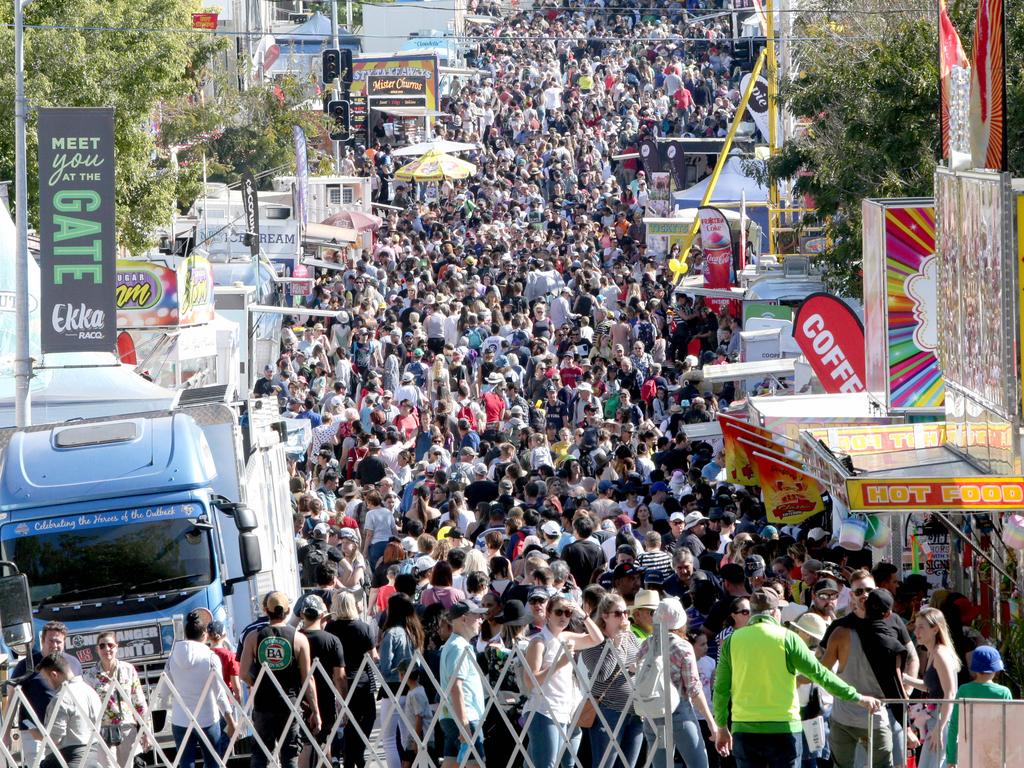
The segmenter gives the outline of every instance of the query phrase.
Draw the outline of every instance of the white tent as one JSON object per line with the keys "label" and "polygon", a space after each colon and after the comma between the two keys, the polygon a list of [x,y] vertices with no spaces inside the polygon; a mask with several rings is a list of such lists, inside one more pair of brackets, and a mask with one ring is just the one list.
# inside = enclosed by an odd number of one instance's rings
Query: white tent
{"label": "white tent", "polygon": [[[768,189],[744,173],[740,156],[732,153],[728,158],[719,178],[709,204],[712,205],[716,202],[739,202],[744,195],[747,202],[767,202],[769,195]],[[672,194],[673,207],[677,209],[694,208],[699,206],[711,180],[710,176],[686,189]],[[759,224],[763,232],[768,232],[768,211],[766,207],[748,207],[748,216]]]}

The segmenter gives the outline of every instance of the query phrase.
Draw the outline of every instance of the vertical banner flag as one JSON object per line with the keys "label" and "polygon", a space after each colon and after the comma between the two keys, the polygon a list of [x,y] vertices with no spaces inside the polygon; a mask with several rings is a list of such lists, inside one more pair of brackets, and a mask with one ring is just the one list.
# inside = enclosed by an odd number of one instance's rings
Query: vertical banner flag
{"label": "vertical banner flag", "polygon": [[972,167],[1004,171],[1008,168],[1006,146],[1004,13],[1002,0],[979,0],[974,36],[969,115]]}
{"label": "vertical banner flag", "polygon": [[250,247],[251,256],[258,258],[260,250],[258,197],[255,179],[251,173],[246,171],[242,178],[242,197],[246,234]]}
{"label": "vertical banner flag", "polygon": [[771,431],[751,424],[738,418],[724,414],[718,414],[718,420],[722,431],[728,481],[745,485],[759,485],[757,470],[750,456],[751,451],[757,449],[781,454],[785,449],[775,441],[775,435]]}
{"label": "vertical banner flag", "polygon": [[939,0],[939,59],[940,81],[940,121],[942,158],[947,159],[951,157],[951,104],[954,85],[952,81],[953,68],[958,67],[964,69],[968,68],[968,60],[963,48],[958,34],[948,15],[945,0]]}
{"label": "vertical banner flag", "polygon": [[110,108],[40,108],[38,122],[38,148],[40,215],[41,320],[41,346],[44,353],[91,351],[113,352],[116,346],[116,327],[114,301],[116,273],[114,175],[114,110]]}
{"label": "vertical banner flag", "polygon": [[302,225],[305,226],[308,222],[307,204],[308,194],[308,156],[306,136],[301,126],[293,126],[293,140],[296,158],[296,189],[295,196],[297,208]]}
{"label": "vertical banner flag", "polygon": [[666,149],[666,155],[672,174],[672,179],[675,183],[676,189],[682,190],[686,188],[686,168],[685,153],[681,145],[677,142],[670,142]]}
{"label": "vertical banner flag", "polygon": [[662,164],[662,160],[656,140],[652,137],[647,137],[640,143],[639,150],[643,167],[648,176],[663,170]]}
{"label": "vertical banner flag", "polygon": [[839,298],[825,293],[814,293],[805,298],[797,310],[793,325],[793,335],[825,390],[827,394],[865,392],[865,334],[861,321],[849,306]]}
{"label": "vertical banner flag", "polygon": [[[768,82],[764,76],[759,76],[748,102],[746,113],[751,118],[765,143],[769,140],[768,99]],[[739,89],[740,94],[745,93],[752,73],[747,73],[742,77]]]}
{"label": "vertical banner flag", "polygon": [[761,451],[755,451],[750,454],[759,475],[763,499],[769,523],[780,525],[788,525],[797,524],[823,511],[822,489],[817,480],[796,466],[785,460]]}
{"label": "vertical banner flag", "polygon": [[[720,210],[711,206],[698,207],[704,267],[703,266],[704,288],[725,289],[731,287],[732,245],[732,236],[728,222]],[[723,299],[705,299],[705,303],[712,307],[718,313],[731,302]]]}

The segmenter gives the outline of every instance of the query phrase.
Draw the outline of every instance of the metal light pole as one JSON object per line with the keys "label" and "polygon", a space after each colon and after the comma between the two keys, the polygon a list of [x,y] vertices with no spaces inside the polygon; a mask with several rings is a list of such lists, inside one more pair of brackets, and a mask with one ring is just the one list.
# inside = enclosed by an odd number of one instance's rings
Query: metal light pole
{"label": "metal light pole", "polygon": [[[338,28],[338,17],[337,0],[331,0],[331,21],[332,49],[336,51],[340,51]],[[332,140],[334,155],[334,173],[340,175],[341,154],[340,151],[340,141]],[[334,96],[335,100],[341,100],[340,85],[338,78],[333,82]]]}
{"label": "metal light pole", "polygon": [[32,423],[29,400],[30,394],[31,364],[29,339],[28,230],[27,153],[26,146],[27,120],[27,105],[24,86],[24,27],[23,8],[28,0],[14,0],[15,32],[15,127],[16,155],[15,159],[16,221],[15,293],[16,327],[15,386],[16,427],[22,428]]}

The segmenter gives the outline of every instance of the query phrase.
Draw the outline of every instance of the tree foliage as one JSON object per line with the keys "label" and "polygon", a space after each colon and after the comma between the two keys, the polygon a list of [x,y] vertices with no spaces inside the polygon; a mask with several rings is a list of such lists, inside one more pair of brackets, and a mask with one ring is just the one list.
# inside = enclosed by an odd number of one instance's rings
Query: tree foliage
{"label": "tree foliage", "polygon": [[[117,226],[120,243],[135,252],[147,247],[154,225],[169,221],[176,188],[176,178],[156,154],[155,123],[160,103],[194,92],[198,74],[222,42],[191,31],[191,13],[198,9],[198,0],[35,0],[25,6],[25,52],[26,94],[30,108],[28,134],[29,221],[38,221],[35,108],[50,106],[113,106],[115,110],[115,137]],[[14,94],[13,2],[0,3],[0,93]],[[0,178],[14,179],[15,167],[13,98],[0,99]]]}
{"label": "tree foliage", "polygon": [[[820,259],[829,288],[848,297],[861,295],[861,202],[864,198],[931,196],[939,141],[937,36],[935,15],[894,9],[879,0],[826,0],[798,20],[796,49],[797,75],[791,82],[782,84],[780,95],[788,110],[808,121],[805,135],[789,141],[768,165],[772,180],[792,179],[795,192],[812,196],[821,216],[829,218],[828,231],[832,245]],[[1018,75],[1024,62],[1024,14],[1015,13],[1007,1],[1008,118],[1012,171],[1024,172],[1024,118],[1024,91],[1024,82]],[[973,35],[973,2],[950,2],[950,10],[968,53]]]}
{"label": "tree foliage", "polygon": [[[167,118],[162,126],[161,139],[167,146],[177,145],[184,148],[178,152],[179,161],[192,175],[206,157],[207,180],[235,184],[247,169],[256,175],[276,169],[280,173],[294,173],[293,126],[298,125],[306,131],[309,147],[313,149],[324,129],[324,116],[309,99],[311,84],[297,78],[285,77],[272,84],[266,84],[240,92],[230,86],[216,87],[217,98],[205,101],[185,100],[167,111]],[[185,208],[194,198],[183,197],[181,203]],[[312,168],[316,168],[317,160],[315,156],[309,160]]]}

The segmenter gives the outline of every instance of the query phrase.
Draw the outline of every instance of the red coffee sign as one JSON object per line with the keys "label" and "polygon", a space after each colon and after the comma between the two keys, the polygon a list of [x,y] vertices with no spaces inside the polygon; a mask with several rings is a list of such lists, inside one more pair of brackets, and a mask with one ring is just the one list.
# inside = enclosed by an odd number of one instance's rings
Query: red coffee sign
{"label": "red coffee sign", "polygon": [[839,298],[826,293],[816,293],[808,296],[798,308],[793,325],[793,336],[828,394],[861,392],[865,390],[865,341],[863,325],[851,308]]}

